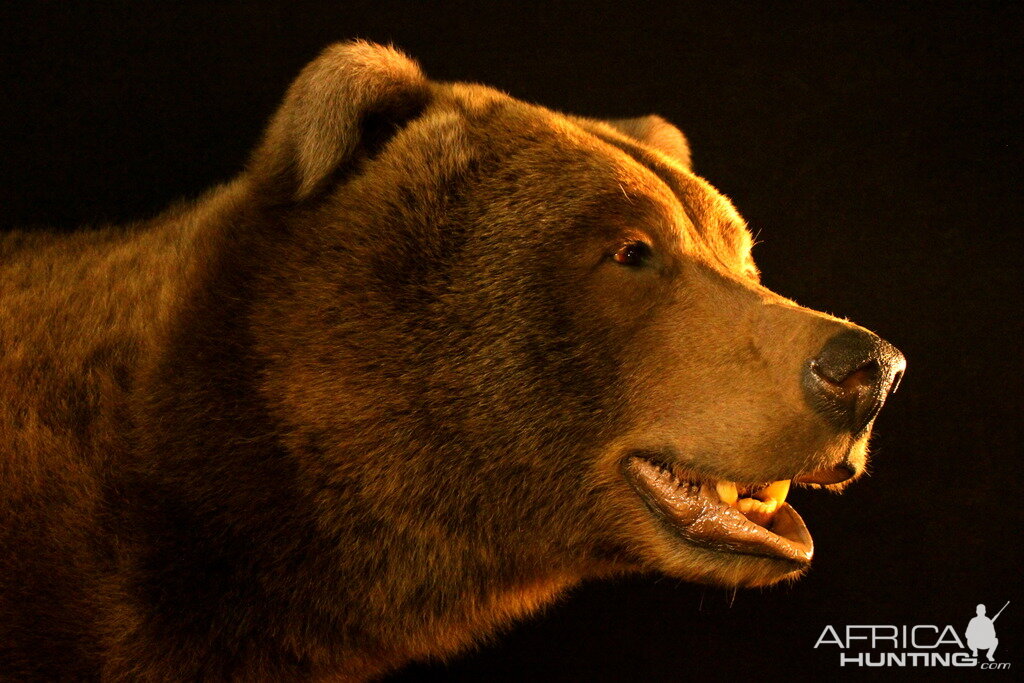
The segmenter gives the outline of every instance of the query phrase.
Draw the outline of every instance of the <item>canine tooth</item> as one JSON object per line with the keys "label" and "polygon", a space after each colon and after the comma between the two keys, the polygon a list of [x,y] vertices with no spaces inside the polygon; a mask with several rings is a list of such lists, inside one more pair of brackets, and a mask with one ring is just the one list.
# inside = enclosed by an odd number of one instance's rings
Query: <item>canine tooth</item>
{"label": "canine tooth", "polygon": [[762,497],[765,502],[771,501],[775,501],[775,507],[777,507],[786,500],[790,486],[790,480],[780,480],[772,483],[760,491],[758,495]]}
{"label": "canine tooth", "polygon": [[738,499],[738,493],[736,483],[721,481],[716,483],[715,487],[719,497],[723,502],[731,506],[736,504]]}

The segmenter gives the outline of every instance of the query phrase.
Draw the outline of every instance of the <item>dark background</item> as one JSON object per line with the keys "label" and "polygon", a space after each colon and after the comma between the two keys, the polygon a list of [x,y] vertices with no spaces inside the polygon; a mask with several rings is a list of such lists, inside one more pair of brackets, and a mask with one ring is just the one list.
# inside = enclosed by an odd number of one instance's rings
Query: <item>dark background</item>
{"label": "dark background", "polygon": [[445,665],[415,665],[398,678],[653,680],[802,677],[840,674],[837,651],[812,649],[825,624],[953,624],[961,633],[979,601],[994,609],[1014,600],[997,624],[1001,642],[998,659],[1024,668],[1020,474],[1021,352],[1019,157],[1021,14],[1009,5],[936,6],[788,5],[784,9],[683,2],[661,11],[608,4],[280,3],[155,6],[127,2],[88,6],[46,3],[0,10],[0,197],[4,226],[73,226],[150,217],[174,199],[193,195],[237,172],[294,74],[330,41],[355,37],[394,42],[414,56],[432,78],[480,81],[553,108],[586,115],[616,117],[658,112],[679,125],[690,137],[697,171],[732,198],[762,241],[755,251],[766,285],[810,307],[842,315],[882,334],[905,352],[910,366],[903,386],[878,419],[871,476],[840,497],[803,490],[791,495],[817,538],[817,556],[811,573],[795,585],[735,593],[655,577],[586,584],[540,616],[528,620],[479,650]]}

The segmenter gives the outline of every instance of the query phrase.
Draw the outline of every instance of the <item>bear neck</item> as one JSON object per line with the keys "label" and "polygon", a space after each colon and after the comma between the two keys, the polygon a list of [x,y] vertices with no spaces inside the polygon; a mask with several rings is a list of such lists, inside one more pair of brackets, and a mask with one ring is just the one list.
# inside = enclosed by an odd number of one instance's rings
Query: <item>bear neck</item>
{"label": "bear neck", "polygon": [[[570,571],[512,553],[497,559],[486,550],[463,542],[444,554],[365,506],[349,503],[343,515],[324,511],[324,503],[281,436],[288,430],[269,404],[259,380],[267,373],[251,324],[267,267],[279,257],[278,246],[288,236],[280,209],[237,202],[245,191],[231,186],[182,221],[191,244],[180,251],[194,260],[179,267],[185,281],[176,291],[177,305],[163,322],[132,399],[134,463],[113,491],[128,503],[118,518],[122,536],[131,539],[124,588],[156,621],[136,624],[133,638],[177,641],[183,653],[199,644],[213,658],[236,661],[252,650],[284,672],[338,671],[370,676],[416,657],[439,656],[467,647],[479,636],[539,608],[579,578]],[[374,661],[374,670],[359,668],[362,661]],[[354,490],[332,492],[338,496],[357,496]]]}

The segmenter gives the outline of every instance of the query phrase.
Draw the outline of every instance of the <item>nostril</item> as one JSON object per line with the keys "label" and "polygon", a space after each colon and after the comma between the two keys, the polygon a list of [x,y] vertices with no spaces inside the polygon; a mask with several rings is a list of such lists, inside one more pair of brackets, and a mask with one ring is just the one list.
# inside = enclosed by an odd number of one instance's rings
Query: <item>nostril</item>
{"label": "nostril", "polygon": [[817,361],[811,363],[811,369],[823,382],[832,391],[842,400],[847,401],[856,400],[865,387],[873,387],[877,384],[879,375],[879,366],[876,360],[869,360],[844,375],[841,373],[829,372]]}
{"label": "nostril", "polygon": [[895,394],[899,387],[905,371],[903,370],[899,370],[894,374],[889,391],[889,395]]}
{"label": "nostril", "polygon": [[879,371],[878,362],[871,360],[855,370],[845,377],[838,385],[844,391],[852,395],[858,394],[861,389],[866,386],[874,386],[877,382]]}

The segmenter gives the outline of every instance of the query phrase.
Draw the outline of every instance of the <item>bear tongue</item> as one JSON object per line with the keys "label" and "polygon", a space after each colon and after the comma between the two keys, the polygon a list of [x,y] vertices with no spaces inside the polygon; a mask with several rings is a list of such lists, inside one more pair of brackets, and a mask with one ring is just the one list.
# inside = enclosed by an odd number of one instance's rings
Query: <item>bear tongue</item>
{"label": "bear tongue", "polygon": [[[627,469],[641,489],[641,494],[661,512],[678,532],[691,543],[713,549],[786,560],[802,565],[808,564],[813,554],[813,541],[802,519],[788,503],[782,503],[770,511],[763,509],[755,499],[742,499],[733,507],[720,501],[718,493],[711,493],[710,487],[680,483],[662,469],[642,458],[630,458]],[[764,522],[764,526],[755,522]]]}

